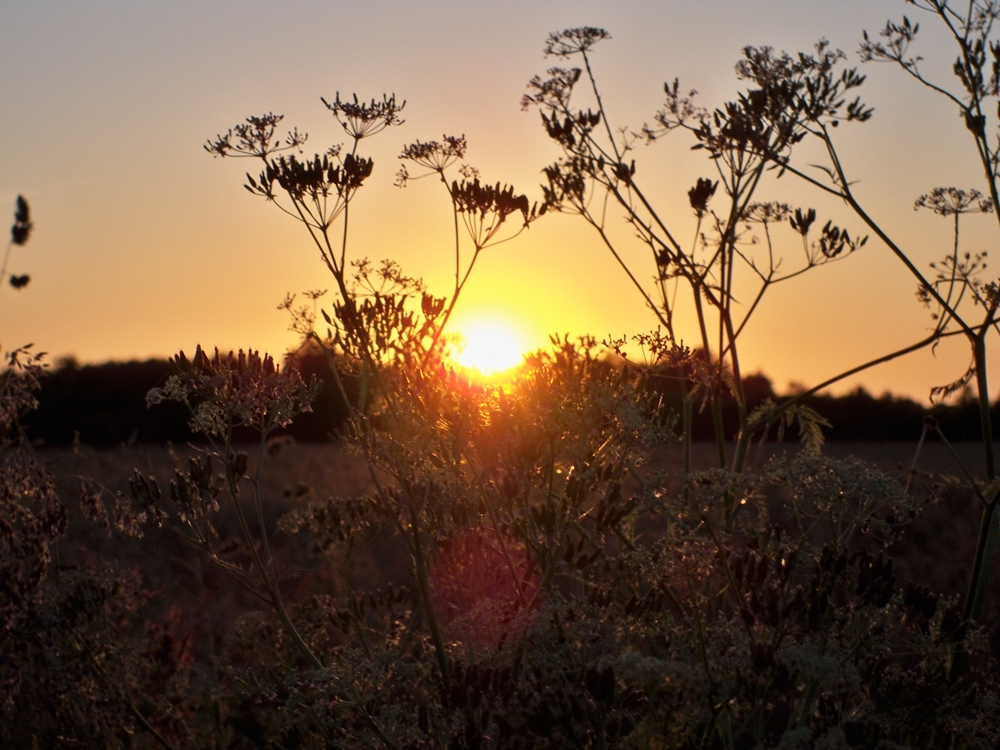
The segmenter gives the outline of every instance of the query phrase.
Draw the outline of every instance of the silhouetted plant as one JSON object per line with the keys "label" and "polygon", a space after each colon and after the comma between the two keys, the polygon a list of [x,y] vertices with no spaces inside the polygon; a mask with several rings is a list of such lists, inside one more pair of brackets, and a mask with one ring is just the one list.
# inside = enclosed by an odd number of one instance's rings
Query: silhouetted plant
{"label": "silhouetted plant", "polygon": [[[0,279],[5,278],[12,247],[17,246],[24,246],[27,242],[33,229],[33,224],[30,219],[30,211],[28,203],[22,196],[18,196],[16,203],[15,219],[11,229],[11,238],[5,253],[3,262],[0,266]],[[16,289],[24,288],[30,281],[30,277],[26,275],[10,275],[9,284]]]}
{"label": "silhouetted plant", "polygon": [[[867,121],[872,111],[844,96],[864,80],[854,72],[835,72],[843,56],[822,42],[814,54],[785,59],[767,50],[748,50],[740,74],[761,86],[715,112],[698,109],[674,82],[655,124],[635,133],[610,127],[590,63],[591,48],[609,34],[589,27],[550,36],[547,54],[582,58],[584,69],[552,69],[547,80],[534,79],[524,103],[541,108],[544,126],[566,155],[546,171],[543,209],[462,165],[462,182],[444,176],[466,155],[464,137],[405,146],[399,184],[411,181],[410,163],[438,176],[448,191],[455,217],[455,285],[448,299],[436,298],[394,265],[348,259],[346,220],[355,189],[372,174],[372,162],[355,154],[359,139],[398,122],[395,99],[330,106],[355,146],[301,162],[257,142],[243,148],[268,164],[247,188],[269,200],[288,200],[317,243],[338,290],[330,312],[317,289],[300,308],[285,300],[297,331],[324,345],[333,366],[361,382],[349,434],[370,467],[371,488],[364,497],[315,498],[281,522],[284,530],[309,532],[320,550],[343,562],[339,590],[313,598],[285,628],[322,665],[307,679],[283,677],[274,688],[327,743],[481,746],[754,746],[921,741],[961,729],[971,744],[989,744],[997,694],[988,660],[973,661],[962,676],[950,668],[956,653],[983,653],[984,643],[951,602],[941,605],[927,591],[898,587],[884,551],[916,509],[901,485],[857,462],[836,462],[819,456],[824,419],[797,399],[748,409],[737,341],[770,286],[852,253],[866,241],[828,222],[813,236],[817,212],[753,198],[768,168],[792,170],[792,148],[810,135],[809,122]],[[442,366],[444,326],[481,251],[496,241],[505,219],[520,213],[526,226],[547,209],[576,212],[593,225],[660,322],[660,331],[636,338],[648,367],[627,359],[625,341],[609,342],[629,365],[619,369],[597,359],[595,340],[553,339],[551,351],[535,353],[509,385],[482,385]],[[638,141],[654,141],[675,130],[687,130],[713,161],[717,175],[699,180],[686,196],[698,222],[691,250],[679,244],[640,186],[641,172],[630,154]],[[689,444],[695,400],[704,398],[714,414],[720,468],[671,477],[641,470],[647,447],[670,436],[675,423],[644,385],[658,371],[679,372],[683,395],[679,436]],[[403,585],[361,590],[351,561],[382,535],[403,545],[412,565]],[[808,447],[798,460],[747,472],[750,438],[797,424]],[[605,203],[617,203],[648,252],[655,285],[646,288],[606,229]],[[686,287],[698,318],[701,346],[693,352],[676,336],[677,292]],[[771,231],[784,222],[803,244],[800,265],[787,270],[777,257]],[[735,458],[729,468],[721,416],[724,396],[736,401],[739,425]],[[587,82],[598,110],[573,110],[574,86]],[[926,202],[969,210],[977,199],[944,193]],[[953,281],[978,270],[977,259],[947,264]],[[258,702],[253,736],[268,737],[264,703]],[[737,288],[737,265],[755,281],[749,297]],[[329,238],[333,222],[346,222],[338,243]],[[461,224],[471,240],[471,254],[461,253]],[[314,331],[320,315],[329,328],[325,338]]]}
{"label": "silhouetted plant", "polygon": [[[1000,10],[992,4],[970,0],[960,13],[947,0],[912,3],[942,21],[960,49],[953,69],[961,84],[960,94],[928,79],[908,49],[920,27],[905,18],[901,24],[889,22],[876,42],[865,34],[861,49],[862,61],[890,61],[958,106],[973,140],[985,174],[988,198],[978,191],[939,187],[915,203],[954,220],[955,245],[951,254],[933,267],[935,278],[924,277],[909,256],[862,206],[835,145],[834,134],[839,124],[869,121],[873,112],[855,93],[865,80],[854,68],[840,68],[846,55],[822,39],[813,53],[779,54],[769,47],[746,47],[736,73],[753,87],[714,113],[696,106],[675,82],[665,85],[666,105],[641,131],[611,130],[591,64],[591,47],[609,35],[598,29],[577,29],[549,36],[546,54],[582,60],[583,69],[552,68],[547,79],[533,78],[523,105],[540,107],[544,126],[566,155],[547,170],[546,204],[555,209],[576,212],[593,225],[654,312],[671,347],[682,348],[674,329],[675,294],[665,284],[682,280],[690,287],[702,337],[701,355],[712,367],[688,369],[694,385],[708,393],[715,413],[720,465],[726,465],[720,405],[721,389],[729,387],[741,412],[733,468],[742,472],[750,437],[798,414],[805,435],[820,439],[818,415],[799,411],[801,399],[850,375],[960,334],[969,340],[973,362],[954,383],[932,389],[934,399],[950,396],[976,378],[986,467],[985,489],[996,475],[986,369],[986,336],[994,326],[999,295],[981,279],[986,254],[959,253],[959,217],[967,212],[998,212],[997,172],[1000,150],[987,133],[983,102],[1000,94],[997,79],[1000,44],[990,37]],[[816,218],[815,211],[750,202],[766,170],[792,174],[847,203],[867,226],[902,261],[918,281],[918,299],[933,309],[934,330],[916,343],[839,374],[787,401],[747,414],[736,342],[767,287],[860,248],[867,241],[827,222],[814,245],[806,244],[805,264],[795,271],[778,274],[769,227],[785,221],[805,239]],[[719,182],[703,178],[688,192],[704,251],[683,249],[639,186],[636,161],[627,158],[638,140],[654,141],[675,130],[688,130],[716,165]],[[656,296],[646,290],[605,228],[607,198],[618,204],[649,250],[658,270]],[[981,533],[962,615],[969,621],[979,617],[1000,518],[994,516],[998,496],[976,489],[984,504]],[[733,289],[734,267],[743,262],[761,282],[738,320]],[[816,166],[820,177],[798,166],[796,147],[805,140],[818,141],[829,160]],[[741,247],[740,224],[762,226],[767,256],[761,261]],[[573,93],[582,80],[599,109],[573,110]],[[709,205],[720,183],[731,204],[718,215]],[[701,225],[710,218],[716,239],[706,244]],[[690,406],[685,408],[685,435],[690,435]],[[715,310],[714,336],[707,316]]]}
{"label": "silhouetted plant", "polygon": [[[998,212],[1000,201],[997,172],[1000,148],[987,130],[986,102],[1000,94],[997,77],[1000,43],[992,38],[1000,9],[994,3],[967,0],[959,11],[949,0],[917,0],[911,4],[939,20],[959,49],[953,70],[960,84],[956,92],[926,76],[920,65],[921,58],[909,53],[920,27],[904,16],[901,23],[889,21],[876,39],[865,33],[861,48],[862,62],[881,61],[892,63],[958,107],[983,169],[987,198],[977,190],[938,188],[916,200],[916,208],[929,207],[941,216],[954,216],[954,250],[940,264],[930,264],[935,278],[927,278],[917,267],[914,254],[895,241],[855,194],[847,165],[837,150],[834,131],[842,121],[867,121],[872,112],[856,99],[845,106],[845,94],[865,80],[852,69],[836,72],[843,53],[831,51],[827,42],[819,42],[816,55],[778,55],[769,48],[746,48],[737,73],[757,87],[757,96],[771,104],[758,115],[759,127],[791,133],[789,140],[777,148],[756,144],[752,147],[758,158],[826,193],[841,198],[912,274],[917,282],[917,297],[933,310],[934,330],[919,342],[848,371],[852,373],[937,343],[947,336],[963,335],[969,343],[972,363],[954,383],[932,390],[932,396],[943,397],[959,391],[975,378],[981,417],[982,441],[986,468],[985,485],[992,483],[996,476],[987,373],[986,336],[994,328],[999,300],[992,284],[984,284],[977,278],[985,266],[985,254],[959,254],[959,216],[972,212]],[[979,617],[1000,518],[995,515],[998,494],[982,495],[984,503],[981,533],[962,612],[968,621]],[[791,151],[794,143],[807,138],[816,141],[827,158],[818,167],[819,176],[799,166]],[[826,381],[810,392],[834,382]]]}
{"label": "silhouetted plant", "polygon": [[[673,83],[655,123],[635,133],[611,127],[591,65],[592,49],[608,32],[581,27],[549,36],[546,53],[584,64],[532,80],[527,99],[565,156],[546,170],[543,207],[461,164],[466,139],[454,136],[404,146],[398,183],[435,174],[446,188],[454,216],[455,283],[448,297],[436,297],[390,260],[377,265],[348,253],[350,207],[375,167],[358,143],[402,122],[396,97],[324,101],[350,142],[300,159],[305,134],[275,137],[281,116],[252,117],[206,146],[215,155],[260,158],[265,166],[245,187],[304,223],[333,279],[332,301],[319,289],[284,300],[294,328],[329,363],[351,417],[342,437],[362,458],[369,482],[357,493],[336,487],[329,497],[299,485],[285,492],[288,511],[275,525],[261,477],[266,456],[284,449],[275,432],[309,407],[315,390],[296,372],[254,352],[174,357],[174,373],[148,400],[182,403],[209,444],[178,464],[169,485],[138,469],[112,503],[85,484],[80,508],[102,531],[141,536],[155,526],[172,527],[264,610],[229,618],[196,669],[170,615],[141,635],[133,625],[141,603],[134,579],[113,570],[47,578],[48,549],[64,527],[45,472],[35,471],[0,497],[0,543],[11,574],[0,578],[2,677],[0,736],[9,743],[242,747],[553,748],[955,747],[994,747],[1000,719],[996,665],[971,606],[897,579],[890,553],[919,508],[909,488],[862,462],[822,456],[823,418],[806,403],[808,391],[782,402],[740,368],[738,341],[766,291],[775,284],[853,253],[865,240],[817,217],[816,211],[754,199],[768,168],[798,174],[793,149],[807,137],[827,138],[835,123],[868,120],[872,110],[846,98],[862,81],[826,43],[796,58],[749,47],[738,71],[756,87],[713,113],[700,109]],[[548,209],[578,213],[593,226],[659,321],[658,331],[609,343],[625,364],[607,360],[593,337],[555,336],[507,382],[482,382],[449,363],[446,325],[481,252],[518,234]],[[697,226],[691,248],[680,244],[646,194],[633,146],[687,130],[716,170],[686,192]],[[957,247],[920,292],[938,314],[930,344],[959,330],[981,342],[993,321],[995,288],[974,281],[983,259],[960,254]],[[278,546],[308,548],[332,573],[301,597],[294,594]],[[690,459],[693,411],[699,399],[711,410],[720,460],[716,468],[695,472]],[[750,439],[798,426],[806,449],[758,467],[749,459]],[[31,400],[33,370],[13,368],[0,389],[0,409],[11,429]],[[606,226],[616,204],[647,251],[647,285]],[[979,193],[937,189],[917,202],[951,219],[984,207]],[[647,465],[651,447],[672,439],[685,442],[685,465],[676,473]],[[678,338],[678,293],[691,296],[701,342],[693,349]],[[795,268],[781,267],[771,231],[785,223],[803,252]],[[651,382],[674,377],[681,391],[680,414],[671,412]],[[724,403],[737,411],[736,455],[727,461]],[[39,695],[49,703],[30,723],[7,721]],[[981,329],[959,321],[972,303],[989,311]],[[596,100],[596,109],[573,109],[581,80]],[[827,190],[850,197],[835,158]],[[257,432],[253,454],[235,443],[240,426]],[[996,502],[993,484],[971,483],[989,509]],[[81,675],[77,692],[64,690],[70,670]]]}
{"label": "silhouetted plant", "polygon": [[[737,341],[769,287],[847,255],[865,244],[866,238],[855,238],[829,221],[811,246],[807,237],[817,214],[778,203],[760,203],[753,199],[770,164],[768,154],[781,153],[804,136],[791,114],[777,112],[778,103],[756,90],[712,113],[695,105],[691,94],[681,94],[678,81],[665,86],[666,104],[651,124],[637,132],[611,125],[591,63],[593,44],[611,37],[605,31],[587,27],[549,35],[545,54],[565,59],[579,59],[584,68],[551,68],[546,79],[533,77],[521,105],[539,108],[548,135],[563,149],[564,157],[544,170],[546,207],[579,215],[594,228],[658,320],[664,344],[649,350],[651,366],[659,367],[687,350],[675,326],[679,293],[683,286],[693,305],[701,338],[698,357],[680,383],[684,392],[683,435],[690,442],[693,402],[700,394],[712,408],[720,466],[728,465],[721,411],[723,396],[731,391],[740,415],[733,466],[738,472],[744,469],[750,439],[768,424],[765,420],[751,421],[744,391]],[[633,154],[637,142],[655,142],[675,130],[688,130],[696,139],[696,148],[707,150],[718,178],[700,178],[687,194],[697,222],[691,247],[684,247],[646,191]],[[653,288],[641,281],[643,274],[626,263],[623,243],[607,230],[610,204],[622,210],[640,243],[647,248]],[[793,270],[784,270],[775,251],[771,228],[786,222],[803,238],[805,261]],[[836,86],[812,107],[839,117],[838,90]],[[574,98],[580,86],[598,108],[575,109]],[[750,272],[752,286],[737,293],[737,266]],[[815,67],[829,66],[838,57],[823,50],[823,59],[809,63]],[[720,187],[726,203],[719,211],[710,205]],[[808,435],[818,435],[806,413],[801,413]],[[618,354],[626,356],[623,340],[613,343]],[[859,83],[853,77],[843,84],[847,89]],[[848,118],[862,116],[849,107]],[[763,231],[763,243],[752,233]],[[736,300],[750,298],[744,306]]]}

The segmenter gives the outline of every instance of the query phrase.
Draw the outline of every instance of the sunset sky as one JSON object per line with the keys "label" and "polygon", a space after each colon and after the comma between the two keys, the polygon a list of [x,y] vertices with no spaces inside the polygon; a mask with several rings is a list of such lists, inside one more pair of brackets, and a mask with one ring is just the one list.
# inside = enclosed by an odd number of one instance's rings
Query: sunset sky
{"label": "sunset sky", "polygon": [[[464,134],[470,145],[465,161],[479,169],[485,181],[510,183],[533,200],[541,199],[540,170],[560,155],[533,112],[519,109],[527,80],[554,64],[541,53],[548,32],[584,25],[605,27],[613,36],[594,50],[596,71],[614,126],[641,127],[663,103],[663,82],[679,77],[683,89],[697,88],[702,106],[717,107],[740,91],[733,67],[744,45],[768,45],[795,53],[826,37],[855,63],[862,30],[877,31],[906,12],[923,24],[918,46],[932,76],[951,87],[954,52],[933,20],[899,0],[502,1],[237,2],[230,0],[165,2],[1,0],[0,16],[0,220],[10,222],[18,193],[30,202],[36,229],[28,246],[14,249],[8,271],[33,277],[27,289],[0,288],[0,346],[6,349],[32,341],[55,358],[71,354],[83,362],[167,356],[195,346],[253,347],[279,354],[295,343],[286,315],[276,309],[286,293],[332,287],[302,227],[241,187],[252,161],[212,159],[202,144],[250,115],[274,112],[309,135],[307,155],[344,139],[320,98],[356,93],[366,100],[389,92],[406,101],[405,124],[363,144],[376,169],[351,210],[353,257],[392,258],[439,293],[446,293],[452,266],[449,203],[441,184],[428,180],[394,188],[399,152],[406,143]],[[780,391],[793,381],[808,385],[924,336],[931,324],[906,271],[874,237],[856,256],[772,290],[741,344],[745,371],[767,373]],[[648,331],[656,323],[594,233],[574,216],[546,216],[516,240],[486,252],[456,312],[455,327],[491,320],[511,327],[529,349],[544,345],[550,332],[594,333],[598,338]],[[948,253],[950,223],[913,207],[914,198],[940,185],[985,189],[972,144],[955,108],[886,65],[866,65],[863,97],[876,111],[872,122],[840,129],[842,155],[860,196],[921,267]],[[682,132],[635,153],[641,176],[685,237],[695,228],[686,190],[713,170]],[[930,388],[960,376],[969,362],[963,346],[949,344],[867,372],[838,386],[836,392],[858,386],[925,399]],[[818,209],[821,218],[862,234],[861,222],[799,181],[786,177],[766,185],[760,196]],[[968,251],[993,249],[996,217],[970,217],[962,229]],[[802,251],[790,232],[780,239],[789,256]],[[644,279],[654,272],[637,249],[635,267]],[[1000,391],[1000,370],[994,370],[993,397]]]}

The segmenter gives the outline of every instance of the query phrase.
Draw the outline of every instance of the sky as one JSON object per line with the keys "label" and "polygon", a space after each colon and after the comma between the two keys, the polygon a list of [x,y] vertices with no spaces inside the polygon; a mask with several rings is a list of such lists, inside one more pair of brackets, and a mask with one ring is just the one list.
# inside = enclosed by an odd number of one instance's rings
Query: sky
{"label": "sky", "polygon": [[[162,357],[200,345],[282,352],[297,343],[286,314],[276,308],[288,293],[333,286],[302,226],[242,188],[249,161],[213,159],[202,145],[250,115],[274,112],[309,135],[309,155],[344,139],[319,97],[350,96],[406,99],[405,124],[364,143],[376,169],[352,207],[351,256],[393,259],[441,295],[449,290],[452,256],[449,202],[441,184],[426,180],[395,188],[399,152],[408,142],[464,134],[470,146],[465,159],[489,182],[505,182],[538,201],[542,168],[560,156],[540,125],[538,112],[520,110],[526,82],[555,63],[541,53],[548,32],[584,25],[606,28],[613,36],[594,50],[595,71],[613,124],[637,129],[663,105],[663,82],[679,78],[683,89],[697,88],[702,106],[718,107],[741,90],[733,68],[746,44],[798,52],[825,36],[855,64],[862,30],[877,31],[906,12],[923,24],[918,43],[929,72],[950,87],[954,51],[932,21],[900,0],[656,0],[509,0],[484,2],[373,0],[364,3],[236,0],[149,2],[0,0],[0,218],[20,193],[29,201],[36,229],[29,243],[13,250],[8,272],[32,276],[27,289],[0,288],[0,345],[5,349],[31,342],[55,358],[73,355],[80,363]],[[792,383],[808,385],[924,337],[932,324],[904,267],[874,238],[854,256],[771,290],[740,341],[743,372],[762,371],[782,390]],[[550,333],[620,336],[650,331],[656,322],[595,234],[576,217],[549,214],[512,242],[485,251],[454,315],[456,329],[491,320],[511,327],[527,348],[544,346]],[[869,64],[862,97],[876,110],[872,121],[837,133],[845,165],[870,211],[922,268],[950,251],[950,225],[937,216],[913,211],[914,198],[940,185],[985,190],[972,146],[955,108],[886,65]],[[712,169],[682,132],[635,153],[644,182],[685,237],[695,230],[686,190]],[[858,387],[926,400],[931,387],[957,378],[969,364],[966,348],[956,340],[839,383],[835,393]],[[763,186],[761,197],[819,209],[820,217],[860,234],[863,226],[842,206],[787,176]],[[962,230],[968,251],[986,250],[996,241],[996,217],[969,217]],[[628,257],[645,279],[654,273],[639,250]],[[790,258],[802,250],[787,233],[780,245]]]}

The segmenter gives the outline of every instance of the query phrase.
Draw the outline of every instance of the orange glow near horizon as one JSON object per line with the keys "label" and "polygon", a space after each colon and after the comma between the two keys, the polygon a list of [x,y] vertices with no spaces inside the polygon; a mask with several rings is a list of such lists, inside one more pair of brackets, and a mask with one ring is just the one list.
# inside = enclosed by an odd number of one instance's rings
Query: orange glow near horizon
{"label": "orange glow near horizon", "polygon": [[[300,343],[278,305],[287,294],[335,287],[302,225],[242,186],[260,166],[210,157],[201,146],[248,116],[272,111],[285,117],[278,130],[308,133],[303,160],[344,142],[345,133],[319,99],[356,94],[366,101],[389,93],[407,102],[403,124],[362,142],[358,154],[374,160],[374,171],[352,204],[346,260],[390,258],[436,296],[451,296],[455,282],[454,218],[448,192],[433,179],[395,186],[401,148],[448,134],[468,140],[462,163],[480,172],[484,184],[504,183],[533,202],[543,200],[543,169],[562,155],[536,112],[519,107],[528,81],[554,64],[542,54],[548,33],[581,25],[604,27],[613,36],[594,48],[592,63],[613,132],[636,133],[664,104],[663,84],[678,78],[684,91],[697,89],[695,104],[713,111],[746,89],[732,70],[745,45],[766,45],[795,54],[825,37],[858,65],[854,52],[863,32],[875,33],[906,10],[904,0],[771,0],[767,14],[754,3],[714,0],[697,3],[536,3],[512,13],[510,3],[407,4],[399,2],[302,4],[276,17],[265,3],[134,3],[114,0],[98,4],[0,3],[0,50],[9,105],[0,115],[6,142],[19,144],[0,153],[0,220],[11,221],[18,194],[29,202],[35,228],[28,246],[13,251],[8,271],[32,277],[27,289],[0,288],[0,350],[32,342],[56,359],[72,355],[82,364],[166,357],[196,344],[279,353]],[[649,249],[609,204],[603,233],[617,248],[613,256],[600,233],[577,215],[551,211],[512,241],[483,250],[447,330],[466,333],[470,344],[455,363],[501,377],[525,352],[548,347],[549,334],[619,338],[657,328],[637,285],[652,293],[659,270]],[[811,385],[922,339],[934,323],[914,297],[913,274],[874,236],[856,256],[769,288],[740,338],[740,368],[769,376],[780,393],[791,381]],[[964,123],[940,97],[891,67],[870,65],[860,96],[876,113],[871,121],[837,129],[839,157],[864,208],[923,273],[953,247],[951,224],[932,212],[913,212],[915,198],[941,184],[984,190],[981,165]],[[687,190],[716,169],[681,128],[635,150],[637,185],[682,247],[695,247],[699,229]],[[931,387],[954,381],[968,366],[968,351],[958,339],[867,369],[833,386],[834,394],[863,387],[926,401]],[[842,201],[796,178],[769,173],[753,199],[818,210],[817,229],[828,220],[854,235],[866,235],[865,225]],[[916,46],[936,80],[950,82],[954,39],[930,22]],[[995,245],[995,216],[962,218],[963,251]],[[689,346],[702,340],[689,288],[678,297],[677,336]],[[787,225],[775,234],[775,255],[789,272],[802,256],[801,237]],[[745,264],[737,269],[735,303],[740,317],[753,306],[760,278]],[[271,49],[269,66],[233,65],[249,49]],[[826,158],[805,142],[796,148],[801,167]],[[482,335],[470,324],[489,319],[512,332]],[[329,28],[365,28],[372,33],[342,35],[330,46]],[[1000,341],[990,339],[990,368],[1000,367]],[[471,246],[462,234],[461,261],[467,262]],[[581,109],[597,105],[579,89]],[[512,215],[502,235],[517,229]],[[227,70],[224,81],[205,72]]]}

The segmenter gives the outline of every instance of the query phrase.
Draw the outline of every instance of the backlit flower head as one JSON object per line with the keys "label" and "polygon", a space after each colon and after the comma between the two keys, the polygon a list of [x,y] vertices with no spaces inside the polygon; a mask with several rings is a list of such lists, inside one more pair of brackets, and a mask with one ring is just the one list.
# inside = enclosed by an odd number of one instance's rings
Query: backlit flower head
{"label": "backlit flower head", "polygon": [[442,142],[434,141],[425,142],[417,141],[404,147],[399,157],[402,160],[408,160],[433,171],[440,172],[464,157],[467,146],[465,136],[452,136],[444,135]]}
{"label": "backlit flower head", "polygon": [[579,27],[551,33],[546,41],[544,49],[545,54],[561,57],[568,57],[574,54],[585,52],[591,48],[596,42],[611,38],[610,34],[603,29],[592,27]]}
{"label": "backlit flower head", "polygon": [[942,216],[954,215],[968,213],[990,213],[994,209],[991,200],[975,189],[965,190],[952,187],[939,187],[933,189],[931,193],[920,196],[914,203],[914,209],[927,208]]}
{"label": "backlit flower head", "polygon": [[203,148],[214,156],[255,157],[264,159],[275,153],[295,149],[300,151],[308,136],[304,133],[300,134],[295,127],[288,133],[283,141],[275,141],[275,132],[277,124],[283,119],[283,115],[268,114],[248,117],[244,123],[239,124],[228,130],[225,135],[218,135],[215,141],[208,141]]}
{"label": "backlit flower head", "polygon": [[267,353],[262,356],[255,350],[231,352],[224,358],[217,349],[211,358],[197,345],[194,357],[189,361],[183,351],[169,361],[175,373],[169,377],[163,388],[152,389],[147,396],[147,405],[151,406],[164,401],[179,401],[192,410],[191,430],[219,437],[233,426],[249,426],[263,433],[289,425],[296,414],[311,411],[311,403],[316,394],[316,385],[306,383],[295,369],[282,370]]}
{"label": "backlit flower head", "polygon": [[324,105],[330,110],[347,133],[356,140],[373,135],[390,126],[402,124],[404,122],[398,114],[404,109],[406,102],[397,103],[394,95],[384,95],[381,101],[373,99],[368,103],[361,102],[355,93],[352,101],[341,101],[338,91],[332,103],[321,97]]}

